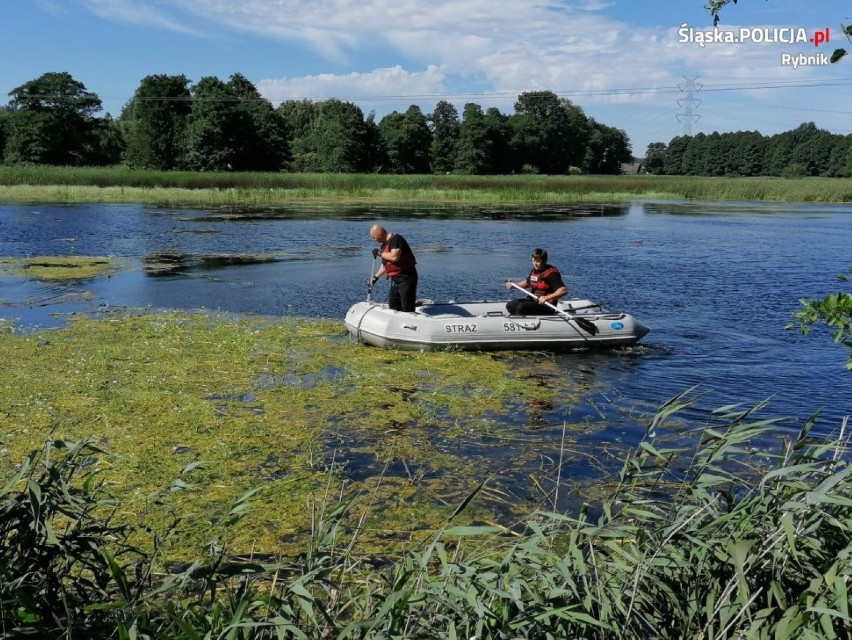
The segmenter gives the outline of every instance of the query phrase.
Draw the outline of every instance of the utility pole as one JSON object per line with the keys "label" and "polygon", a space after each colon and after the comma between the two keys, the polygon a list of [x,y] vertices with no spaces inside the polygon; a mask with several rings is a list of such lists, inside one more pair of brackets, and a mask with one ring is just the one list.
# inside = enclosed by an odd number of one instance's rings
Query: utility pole
{"label": "utility pole", "polygon": [[692,136],[692,125],[700,119],[700,114],[696,113],[695,109],[703,102],[694,95],[699,92],[703,85],[696,83],[694,79],[690,79],[683,76],[686,82],[677,85],[679,90],[683,93],[685,93],[685,97],[677,100],[678,105],[684,110],[677,115],[677,120],[683,124],[683,132],[685,136]]}

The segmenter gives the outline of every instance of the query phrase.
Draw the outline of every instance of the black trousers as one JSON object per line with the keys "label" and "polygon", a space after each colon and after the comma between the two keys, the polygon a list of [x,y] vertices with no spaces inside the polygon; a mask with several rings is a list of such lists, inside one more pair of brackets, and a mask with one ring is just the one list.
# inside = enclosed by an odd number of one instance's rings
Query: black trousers
{"label": "black trousers", "polygon": [[415,311],[416,295],[416,291],[418,280],[417,270],[413,270],[408,272],[399,274],[391,278],[391,285],[389,293],[388,305],[391,310],[410,312]]}
{"label": "black trousers", "polygon": [[512,315],[555,315],[555,310],[545,304],[541,304],[530,298],[518,299],[509,301],[506,305],[507,311]]}

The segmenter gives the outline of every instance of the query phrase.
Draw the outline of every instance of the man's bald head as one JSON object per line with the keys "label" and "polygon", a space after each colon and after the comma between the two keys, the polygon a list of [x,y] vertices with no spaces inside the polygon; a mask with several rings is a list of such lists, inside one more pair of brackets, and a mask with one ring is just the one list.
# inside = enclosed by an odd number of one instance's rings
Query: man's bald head
{"label": "man's bald head", "polygon": [[384,242],[387,237],[387,231],[382,226],[378,224],[374,224],[370,230],[370,236],[374,241],[379,242]]}

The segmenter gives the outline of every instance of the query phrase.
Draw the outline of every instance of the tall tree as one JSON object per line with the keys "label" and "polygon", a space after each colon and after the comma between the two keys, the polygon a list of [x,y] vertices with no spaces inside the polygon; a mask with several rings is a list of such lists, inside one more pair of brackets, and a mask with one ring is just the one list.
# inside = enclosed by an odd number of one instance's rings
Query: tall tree
{"label": "tall tree", "polygon": [[196,171],[218,171],[231,169],[234,153],[233,144],[236,131],[239,127],[237,122],[238,116],[233,99],[225,83],[215,77],[202,77],[191,89],[192,100],[181,142],[182,152],[177,165],[181,168]]}
{"label": "tall tree", "polygon": [[502,174],[509,174],[520,170],[523,163],[512,147],[513,130],[511,118],[501,112],[495,107],[491,107],[485,111],[485,123],[487,134],[488,148],[490,167],[487,173]]}
{"label": "tall tree", "polygon": [[429,173],[430,165],[430,150],[432,135],[428,127],[426,118],[418,106],[411,105],[403,115],[395,111],[385,116],[379,123],[379,129],[388,153],[389,172],[402,174]]}
{"label": "tall tree", "polygon": [[645,171],[650,174],[661,175],[665,173],[665,162],[667,151],[667,147],[665,143],[659,142],[655,142],[648,145],[643,163]]}
{"label": "tall tree", "polygon": [[365,129],[364,152],[360,169],[361,172],[381,172],[388,166],[389,162],[387,150],[378,125],[375,120],[375,112],[371,111],[366,118],[364,123]]}
{"label": "tall tree", "polygon": [[290,134],[290,138],[292,157],[291,169],[298,172],[307,171],[313,171],[316,165],[315,152],[309,139],[315,121],[319,116],[319,104],[309,100],[284,100],[277,109],[279,116],[283,118]]}
{"label": "tall tree", "polygon": [[127,122],[127,148],[124,157],[130,166],[138,168],[170,170],[178,167],[181,161],[183,136],[191,106],[191,96],[188,86],[190,81],[183,75],[151,75],[143,78],[132,99],[124,109],[121,118]]}
{"label": "tall tree", "polygon": [[97,120],[93,115],[101,110],[101,100],[67,72],[49,72],[12,90],[9,94],[11,98],[8,106],[10,114],[7,124],[5,155],[7,161],[13,163],[21,162],[57,165],[82,165],[89,161],[95,148]]}
{"label": "tall tree", "polygon": [[431,157],[432,172],[440,174],[452,172],[455,163],[456,149],[459,142],[460,127],[456,108],[448,101],[440,100],[429,118],[432,132],[432,140],[430,149]]}
{"label": "tall tree", "polygon": [[116,165],[121,162],[126,146],[125,137],[120,123],[114,120],[108,112],[104,118],[97,121],[94,146],[90,160],[90,164],[103,166],[110,165]]}
{"label": "tall tree", "polygon": [[540,172],[550,174],[565,174],[571,166],[580,167],[584,159],[590,131],[588,120],[580,109],[549,91],[522,93],[515,104],[515,114],[512,120],[514,133],[513,145],[519,154],[523,163],[537,168]]}
{"label": "tall tree", "polygon": [[229,92],[236,98],[239,115],[239,139],[235,141],[233,163],[235,169],[250,171],[280,171],[290,159],[289,132],[286,121],[270,102],[261,96],[255,85],[240,74],[233,74],[228,81]]}
{"label": "tall tree", "polygon": [[359,107],[353,103],[330,99],[317,104],[316,115],[301,143],[302,149],[307,153],[309,160],[303,170],[323,172],[350,173],[358,172],[366,165],[368,134],[363,113]]}
{"label": "tall tree", "polygon": [[690,136],[679,136],[672,139],[668,146],[664,163],[664,175],[684,175],[684,158],[692,137]]}
{"label": "tall tree", "polygon": [[275,171],[281,169],[288,156],[288,146],[286,125],[282,116],[275,111],[270,103],[260,96],[253,84],[240,74],[234,74],[226,84],[215,77],[202,78],[191,90],[193,99],[183,139],[184,156],[181,165],[188,169],[197,170]]}
{"label": "tall tree", "polygon": [[0,107],[0,161],[2,161],[4,154],[8,132],[8,125],[10,117],[10,112],[8,108],[4,106],[5,107]]}
{"label": "tall tree", "polygon": [[480,105],[473,103],[467,103],[464,107],[455,160],[453,168],[455,172],[464,174],[477,175],[490,173],[492,169],[491,156],[491,141],[489,140],[487,124]]}
{"label": "tall tree", "polygon": [[591,133],[588,139],[582,167],[584,173],[589,173],[611,175],[617,175],[621,173],[621,165],[633,161],[632,152],[627,134],[623,130],[610,127],[589,119],[589,126]]}

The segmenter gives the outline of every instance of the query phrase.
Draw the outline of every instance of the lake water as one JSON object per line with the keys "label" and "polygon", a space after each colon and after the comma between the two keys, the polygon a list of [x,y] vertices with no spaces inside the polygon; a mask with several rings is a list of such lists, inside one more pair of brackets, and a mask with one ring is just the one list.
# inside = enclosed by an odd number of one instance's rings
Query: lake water
{"label": "lake water", "polygon": [[[712,408],[735,403],[753,404],[771,397],[763,416],[785,418],[779,430],[797,430],[812,412],[822,410],[815,432],[827,433],[838,428],[843,416],[852,413],[852,374],[845,372],[846,349],[830,341],[826,330],[806,336],[784,329],[801,298],[821,297],[846,287],[835,278],[852,264],[852,208],[844,206],[720,203],[646,202],[623,205],[567,209],[448,212],[425,210],[397,214],[384,210],[273,213],[237,218],[220,212],[133,206],[0,205],[0,256],[63,255],[109,255],[130,258],[131,268],[112,277],[61,284],[46,284],[0,275],[0,315],[23,326],[54,326],[64,313],[97,311],[117,307],[200,308],[273,315],[287,314],[342,319],[350,304],[364,297],[372,263],[369,225],[376,220],[407,238],[416,251],[420,276],[419,297],[438,300],[505,299],[504,280],[527,275],[531,248],[544,247],[561,271],[572,296],[594,299],[612,310],[630,311],[653,329],[640,346],[614,353],[576,353],[534,357],[554,358],[565,377],[582,389],[582,400],[518,413],[515,426],[536,429],[537,437],[559,438],[562,423],[587,418],[607,423],[577,445],[590,451],[611,442],[630,444],[640,436],[643,419],[665,400],[696,384],[704,395],[685,417],[696,425],[706,424]],[[194,255],[273,254],[275,262],[225,266],[215,260],[195,264],[177,275],[153,277],[142,270],[141,256],[168,249]],[[385,299],[388,285],[379,284],[373,298]]]}

